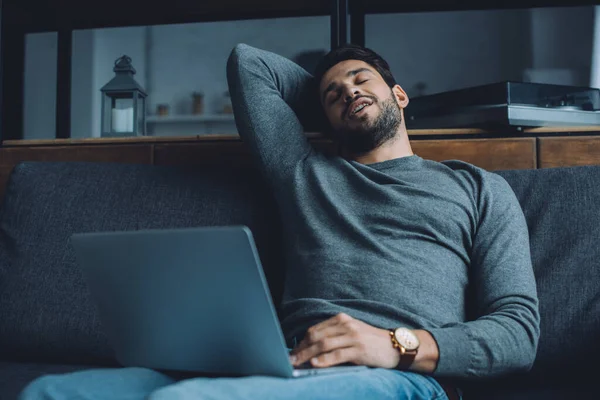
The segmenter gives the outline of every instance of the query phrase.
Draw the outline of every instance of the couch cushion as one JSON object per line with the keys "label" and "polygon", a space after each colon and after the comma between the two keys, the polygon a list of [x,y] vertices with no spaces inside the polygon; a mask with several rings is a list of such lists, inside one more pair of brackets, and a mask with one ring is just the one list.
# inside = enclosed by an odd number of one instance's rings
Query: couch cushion
{"label": "couch cushion", "polygon": [[11,176],[0,215],[0,358],[4,360],[112,365],[114,359],[70,246],[68,240],[72,233],[81,232],[244,224],[252,230],[276,303],[280,298],[281,265],[279,223],[274,203],[257,172],[251,169],[189,169],[136,165],[88,163],[48,163],[28,162],[16,166]]}
{"label": "couch cushion", "polygon": [[600,358],[600,248],[597,241],[600,237],[600,167],[580,167],[498,172],[509,182],[521,203],[529,228],[533,265],[537,283],[540,302],[541,324],[541,336],[536,360],[529,379],[546,380],[554,378],[561,379],[570,372],[580,374],[583,365]]}

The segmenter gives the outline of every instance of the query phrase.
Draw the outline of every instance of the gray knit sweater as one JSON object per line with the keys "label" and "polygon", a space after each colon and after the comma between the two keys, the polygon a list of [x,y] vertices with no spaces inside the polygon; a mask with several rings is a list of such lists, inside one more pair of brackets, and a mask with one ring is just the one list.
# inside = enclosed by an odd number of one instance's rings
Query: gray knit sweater
{"label": "gray knit sweater", "polygon": [[403,326],[428,330],[436,340],[441,355],[434,375],[442,377],[486,377],[530,368],[535,356],[539,334],[539,318],[536,288],[531,262],[527,227],[522,211],[510,186],[500,176],[460,161],[433,162],[415,155],[367,165],[321,154],[308,143],[300,119],[311,76],[299,66],[279,55],[238,44],[229,58],[227,72],[238,130],[273,188],[284,222],[287,268],[281,311],[283,332],[288,340],[302,336],[307,328],[342,311],[375,327],[388,328]]}

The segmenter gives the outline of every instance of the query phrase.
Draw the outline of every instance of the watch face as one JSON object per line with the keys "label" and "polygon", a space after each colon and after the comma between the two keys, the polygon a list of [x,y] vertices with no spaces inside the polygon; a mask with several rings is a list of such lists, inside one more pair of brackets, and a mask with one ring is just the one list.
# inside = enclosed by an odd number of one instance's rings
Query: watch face
{"label": "watch face", "polygon": [[395,330],[394,335],[399,344],[403,346],[407,350],[411,351],[412,350],[416,350],[419,346],[419,341],[415,334],[410,330],[406,328],[399,328]]}

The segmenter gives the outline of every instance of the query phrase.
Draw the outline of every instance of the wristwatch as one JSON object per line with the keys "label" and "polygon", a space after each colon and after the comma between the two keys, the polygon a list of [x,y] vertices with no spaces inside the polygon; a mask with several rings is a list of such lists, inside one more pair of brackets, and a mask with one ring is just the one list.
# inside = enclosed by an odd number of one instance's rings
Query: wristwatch
{"label": "wristwatch", "polygon": [[417,354],[420,343],[416,335],[410,330],[400,326],[399,328],[391,329],[389,331],[393,347],[397,349],[400,353],[400,360],[397,368],[402,369],[408,369],[413,362]]}

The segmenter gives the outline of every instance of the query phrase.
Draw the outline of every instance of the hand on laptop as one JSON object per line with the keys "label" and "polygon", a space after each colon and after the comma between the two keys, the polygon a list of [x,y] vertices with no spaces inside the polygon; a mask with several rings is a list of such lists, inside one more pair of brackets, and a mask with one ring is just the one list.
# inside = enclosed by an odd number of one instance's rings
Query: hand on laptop
{"label": "hand on laptop", "polygon": [[400,358],[399,352],[393,347],[388,330],[377,328],[355,319],[345,314],[341,313],[308,329],[304,338],[291,353],[290,360],[294,366],[299,366],[306,362],[310,362],[313,367],[327,367],[347,363],[385,368],[393,368],[398,365]]}

